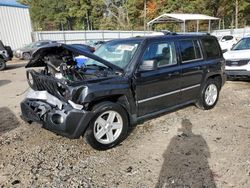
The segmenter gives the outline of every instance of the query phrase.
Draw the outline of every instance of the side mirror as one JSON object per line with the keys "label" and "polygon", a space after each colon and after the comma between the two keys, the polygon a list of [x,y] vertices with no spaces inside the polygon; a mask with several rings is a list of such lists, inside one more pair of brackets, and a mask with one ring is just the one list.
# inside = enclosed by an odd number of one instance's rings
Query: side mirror
{"label": "side mirror", "polygon": [[140,71],[146,71],[155,70],[157,68],[157,64],[155,60],[145,60],[145,62],[144,60],[140,66]]}

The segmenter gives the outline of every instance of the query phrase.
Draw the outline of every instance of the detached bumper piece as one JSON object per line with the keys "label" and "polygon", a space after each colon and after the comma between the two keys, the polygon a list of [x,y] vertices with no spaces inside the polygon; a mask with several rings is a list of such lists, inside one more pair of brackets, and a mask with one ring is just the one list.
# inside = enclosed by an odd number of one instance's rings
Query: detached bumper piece
{"label": "detached bumper piece", "polygon": [[65,136],[69,138],[79,138],[83,134],[87,127],[90,121],[93,116],[92,112],[81,110],[74,109],[69,103],[65,103],[61,110],[43,101],[34,100],[30,99],[25,99],[21,104],[22,118],[26,121],[30,123],[35,122],[42,124],[44,128],[60,135]]}

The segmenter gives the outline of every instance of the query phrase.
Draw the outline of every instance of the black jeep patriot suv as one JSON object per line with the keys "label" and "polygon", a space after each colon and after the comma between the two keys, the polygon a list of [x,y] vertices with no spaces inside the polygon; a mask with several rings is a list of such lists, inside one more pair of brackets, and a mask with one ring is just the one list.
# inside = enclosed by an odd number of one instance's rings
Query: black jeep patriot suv
{"label": "black jeep patriot suv", "polygon": [[[45,67],[41,70],[27,69],[27,79],[31,88],[26,98],[21,104],[22,115],[23,119],[29,122],[39,122],[47,129],[64,136],[71,138],[78,138],[82,135],[92,147],[102,150],[108,149],[116,145],[125,139],[130,125],[134,125],[139,121],[145,120],[160,114],[194,102],[199,107],[206,110],[213,108],[217,102],[220,90],[225,82],[225,64],[220,47],[215,37],[208,35],[177,35],[142,37],[114,40],[105,43],[93,54],[65,44],[50,44],[37,50],[26,67]],[[85,58],[85,63],[80,67],[76,65],[75,57],[80,55]]]}

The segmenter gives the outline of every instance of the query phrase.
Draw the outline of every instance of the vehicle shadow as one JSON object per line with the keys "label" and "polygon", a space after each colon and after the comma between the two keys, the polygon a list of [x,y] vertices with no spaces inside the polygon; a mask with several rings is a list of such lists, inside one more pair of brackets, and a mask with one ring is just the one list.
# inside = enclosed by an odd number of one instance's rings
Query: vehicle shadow
{"label": "vehicle shadow", "polygon": [[20,123],[15,115],[9,108],[5,107],[1,107],[0,110],[0,120],[1,118],[0,125],[0,135],[1,135],[14,129],[18,127]]}
{"label": "vehicle shadow", "polygon": [[193,106],[193,104],[186,104],[188,105],[171,110],[157,114],[147,118],[148,119],[142,119],[136,122],[132,123],[131,122],[131,126],[129,128],[127,137],[129,137],[130,134],[133,133],[133,132],[136,128],[137,126],[145,123],[154,119],[161,117],[165,115],[172,114],[170,113],[177,112],[179,110],[185,109],[186,108],[190,108],[188,107]]}
{"label": "vehicle shadow", "polygon": [[216,185],[214,181],[212,171],[211,171],[208,163],[208,159],[210,155],[209,149],[205,140],[201,135],[197,135],[192,132],[192,123],[187,119],[182,119],[182,128],[177,131],[181,132],[179,135],[175,136],[171,139],[170,143],[167,148],[163,155],[164,161],[159,175],[158,182],[155,188],[176,188],[176,187],[180,188],[207,187],[212,188],[216,188]]}
{"label": "vehicle shadow", "polygon": [[19,63],[15,63],[7,62],[6,67],[5,71],[6,70],[10,70],[19,68],[24,67],[26,67],[24,66],[28,63],[27,62]]}
{"label": "vehicle shadow", "polygon": [[0,87],[7,84],[11,83],[11,81],[9,80],[0,80]]}

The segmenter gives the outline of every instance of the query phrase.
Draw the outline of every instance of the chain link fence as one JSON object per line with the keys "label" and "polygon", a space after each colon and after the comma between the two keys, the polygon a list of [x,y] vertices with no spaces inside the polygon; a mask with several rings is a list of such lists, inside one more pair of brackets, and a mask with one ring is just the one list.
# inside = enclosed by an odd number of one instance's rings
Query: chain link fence
{"label": "chain link fence", "polygon": [[[114,39],[125,38],[140,36],[144,36],[152,33],[152,31],[117,31],[99,30],[95,30],[93,31],[48,31],[34,32],[32,33],[33,41],[46,40],[54,40],[63,43],[71,44],[74,43],[89,43],[99,41],[105,41]],[[215,30],[210,33],[215,36],[220,37],[226,35],[233,35],[237,37],[239,39],[245,36],[250,35],[250,28],[243,28],[239,29],[235,29]]]}

